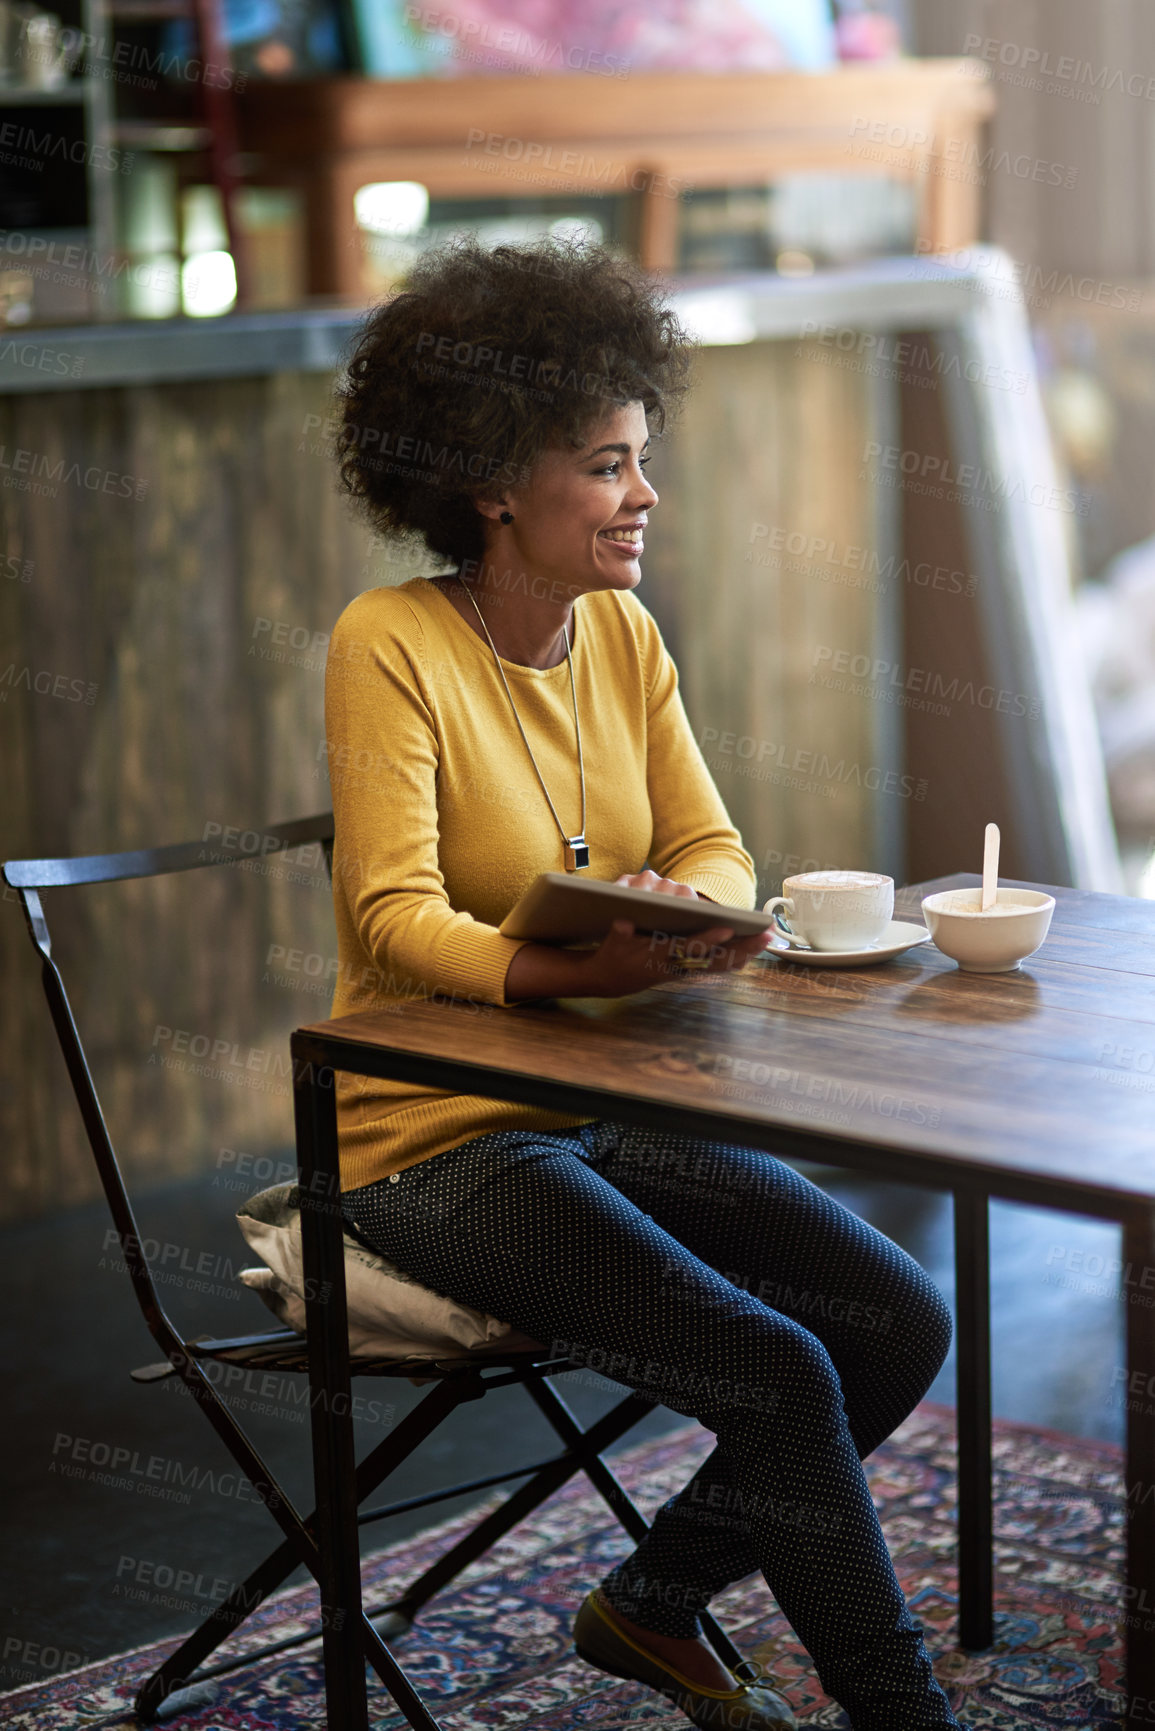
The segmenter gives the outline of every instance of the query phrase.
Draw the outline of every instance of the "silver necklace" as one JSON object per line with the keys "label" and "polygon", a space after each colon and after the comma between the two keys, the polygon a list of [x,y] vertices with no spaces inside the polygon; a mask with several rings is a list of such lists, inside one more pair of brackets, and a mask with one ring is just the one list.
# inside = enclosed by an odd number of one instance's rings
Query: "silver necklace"
{"label": "silver necklace", "polygon": [[559,818],[521,722],[497,652],[481,611],[471,590],[463,584],[465,590],[474,606],[491,649],[520,733],[563,841],[565,871],[572,872],[589,867],[589,849],[585,835],[586,809],[586,796],[580,727],[576,691],[568,633],[563,626],[563,633],[570,679],[578,751],[581,792],[581,824],[579,834],[568,836]]}

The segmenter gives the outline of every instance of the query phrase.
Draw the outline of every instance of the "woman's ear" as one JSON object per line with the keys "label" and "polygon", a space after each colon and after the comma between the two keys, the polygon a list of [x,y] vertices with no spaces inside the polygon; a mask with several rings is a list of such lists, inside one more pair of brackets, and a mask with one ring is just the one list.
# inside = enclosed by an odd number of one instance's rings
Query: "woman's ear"
{"label": "woman's ear", "polygon": [[497,499],[475,498],[474,503],[480,514],[494,521],[500,521],[502,511],[509,511],[509,501],[504,497]]}

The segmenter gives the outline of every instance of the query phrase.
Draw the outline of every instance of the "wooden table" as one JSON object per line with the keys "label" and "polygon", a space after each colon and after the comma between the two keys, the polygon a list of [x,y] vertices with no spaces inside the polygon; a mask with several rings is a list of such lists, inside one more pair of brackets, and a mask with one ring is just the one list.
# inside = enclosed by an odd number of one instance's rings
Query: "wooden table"
{"label": "wooden table", "polygon": [[[1155,1474],[1155,1401],[1130,1395],[1155,1389],[1155,1310],[1146,1304],[1155,1257],[1155,903],[1051,887],[1058,904],[1046,945],[1018,974],[967,975],[929,944],[879,967],[854,971],[762,962],[730,976],[667,983],[634,997],[519,1007],[485,1017],[450,1004],[406,1003],[397,1013],[358,1014],[300,1029],[292,1038],[302,1181],[317,1196],[338,1171],[334,1090],[324,1067],[617,1119],[849,1167],[903,1182],[949,1188],[954,1195],[958,1339],[960,1645],[981,1650],[993,1641],[987,1203],[991,1196],[1119,1221],[1128,1296],[1126,1466],[1128,1509],[1125,1608],[1138,1611],[1155,1601],[1155,1500],[1144,1474]],[[364,1727],[364,1667],[357,1641],[340,1639],[341,1611],[360,1607],[356,1553],[323,1559],[329,1725],[351,1731]],[[346,1328],[338,1212],[317,1206],[305,1210],[306,1273],[337,1281],[314,1352],[314,1375],[333,1374]],[[1137,1615],[1126,1622],[1127,1711],[1142,1719],[1155,1697],[1155,1648]],[[353,1452],[351,1423],[314,1458],[318,1507],[336,1507],[351,1495]],[[980,881],[961,873],[897,892],[896,916],[918,919],[921,895]]]}

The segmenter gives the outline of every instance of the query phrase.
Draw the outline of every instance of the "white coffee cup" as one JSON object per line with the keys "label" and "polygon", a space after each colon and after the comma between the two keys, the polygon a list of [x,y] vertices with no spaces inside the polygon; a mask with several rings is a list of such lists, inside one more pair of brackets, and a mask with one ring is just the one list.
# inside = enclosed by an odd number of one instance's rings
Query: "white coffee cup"
{"label": "white coffee cup", "polygon": [[[893,919],[894,883],[891,877],[869,872],[830,870],[800,874],[783,880],[783,894],[764,903],[762,911],[772,916],[773,925],[784,937],[798,939],[813,949],[828,951],[858,951],[869,947],[881,937]],[[777,908],[784,908],[790,923],[788,930],[776,915]]]}

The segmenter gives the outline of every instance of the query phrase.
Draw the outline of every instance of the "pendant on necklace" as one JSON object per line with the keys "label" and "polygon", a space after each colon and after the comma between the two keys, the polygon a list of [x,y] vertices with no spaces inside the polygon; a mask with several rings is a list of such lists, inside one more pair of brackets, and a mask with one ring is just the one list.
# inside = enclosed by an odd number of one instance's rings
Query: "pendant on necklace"
{"label": "pendant on necklace", "polygon": [[583,833],[565,840],[565,871],[572,872],[589,867],[589,848]]}

